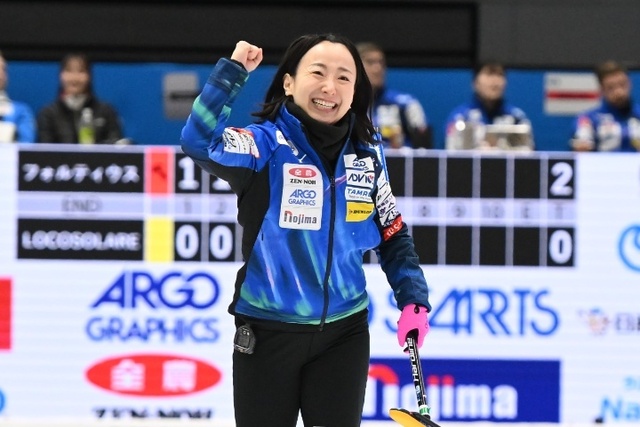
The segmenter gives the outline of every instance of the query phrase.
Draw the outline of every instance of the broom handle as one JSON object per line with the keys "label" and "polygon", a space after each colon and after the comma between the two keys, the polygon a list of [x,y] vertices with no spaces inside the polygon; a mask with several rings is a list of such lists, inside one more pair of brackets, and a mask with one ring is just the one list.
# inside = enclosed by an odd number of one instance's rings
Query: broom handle
{"label": "broom handle", "polygon": [[430,411],[431,409],[427,403],[426,395],[426,391],[424,387],[424,383],[421,364],[416,340],[418,332],[417,330],[413,330],[408,333],[406,340],[412,369],[412,376],[417,399],[419,413],[426,416],[430,416]]}

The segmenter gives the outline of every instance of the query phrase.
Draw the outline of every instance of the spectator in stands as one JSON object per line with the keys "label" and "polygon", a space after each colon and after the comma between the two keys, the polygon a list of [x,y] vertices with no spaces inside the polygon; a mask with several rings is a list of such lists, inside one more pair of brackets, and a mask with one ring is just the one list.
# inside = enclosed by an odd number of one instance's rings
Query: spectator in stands
{"label": "spectator in stands", "polygon": [[579,115],[576,119],[570,144],[573,151],[610,151],[633,152],[640,151],[640,104],[632,103],[631,92],[632,85],[626,67],[614,61],[605,61],[597,66],[595,72],[600,86],[601,98],[601,104],[597,107]]}
{"label": "spectator in stands", "polygon": [[523,110],[507,102],[504,97],[507,81],[505,69],[502,64],[494,61],[481,62],[473,68],[473,95],[470,101],[457,107],[450,113],[446,122],[445,133],[446,137],[445,146],[449,150],[466,149],[510,149],[517,148],[509,145],[500,145],[493,135],[487,134],[487,125],[525,125],[520,128],[524,134],[519,149],[529,150],[533,148],[533,141],[530,121]]}
{"label": "spectator in stands", "polygon": [[386,61],[385,54],[381,47],[371,42],[363,42],[356,45],[365,67],[366,72],[373,89],[374,103],[372,109],[372,122],[378,129],[386,146],[393,148],[399,148],[404,146],[416,148],[432,148],[431,132],[424,109],[419,101],[413,95],[405,93],[386,87]]}
{"label": "spectator in stands", "polygon": [[101,144],[120,143],[124,142],[119,118],[115,109],[110,104],[99,101],[93,91],[92,82],[91,64],[87,56],[81,53],[71,53],[62,58],[59,77],[60,85],[58,99],[43,108],[39,113],[37,118],[38,132],[38,142],[49,143],[66,143]]}
{"label": "spectator in stands", "polygon": [[7,62],[0,51],[0,142],[34,142],[36,132],[34,115],[31,108],[27,104],[10,99],[6,91],[8,80]]}

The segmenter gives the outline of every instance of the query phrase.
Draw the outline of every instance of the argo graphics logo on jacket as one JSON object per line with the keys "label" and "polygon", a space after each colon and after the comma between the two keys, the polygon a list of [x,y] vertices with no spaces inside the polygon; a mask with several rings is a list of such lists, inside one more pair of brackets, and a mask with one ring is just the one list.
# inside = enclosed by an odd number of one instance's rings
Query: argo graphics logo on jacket
{"label": "argo graphics logo on jacket", "polygon": [[11,350],[12,333],[12,279],[5,277],[0,277],[0,350]]}
{"label": "argo graphics logo on jacket", "polygon": [[211,364],[191,357],[161,354],[133,354],[110,358],[97,363],[86,370],[86,378],[93,384],[105,390],[119,394],[142,396],[167,397],[186,395],[202,391],[214,386],[220,381],[222,375],[220,370]]}
{"label": "argo graphics logo on jacket", "polygon": [[[560,384],[560,361],[520,360],[468,360],[430,359],[422,361],[427,400],[431,408],[431,416],[437,420],[457,422],[481,421],[494,422],[559,422]],[[371,359],[363,416],[367,420],[384,420],[388,418],[388,408],[398,407],[416,411],[417,406],[415,389],[409,361],[402,359]]]}

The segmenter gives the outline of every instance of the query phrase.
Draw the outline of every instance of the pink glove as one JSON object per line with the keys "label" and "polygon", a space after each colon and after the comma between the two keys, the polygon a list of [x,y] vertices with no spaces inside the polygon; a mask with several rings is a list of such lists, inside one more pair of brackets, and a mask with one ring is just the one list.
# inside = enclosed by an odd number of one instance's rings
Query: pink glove
{"label": "pink glove", "polygon": [[404,347],[408,333],[413,330],[418,330],[417,344],[419,349],[422,345],[425,337],[429,330],[429,326],[426,307],[411,303],[404,307],[399,318],[397,334],[398,342],[401,347]]}

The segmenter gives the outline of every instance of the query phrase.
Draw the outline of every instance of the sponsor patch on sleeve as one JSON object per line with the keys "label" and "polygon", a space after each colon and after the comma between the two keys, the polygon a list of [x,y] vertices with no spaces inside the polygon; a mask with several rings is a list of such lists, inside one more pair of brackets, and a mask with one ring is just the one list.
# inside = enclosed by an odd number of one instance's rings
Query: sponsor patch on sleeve
{"label": "sponsor patch on sleeve", "polygon": [[383,240],[387,241],[389,239],[401,230],[403,222],[402,217],[401,215],[398,215],[389,226],[385,227],[383,230]]}
{"label": "sponsor patch on sleeve", "polygon": [[389,227],[399,214],[397,207],[396,200],[393,194],[392,194],[390,185],[383,174],[381,174],[377,182],[378,190],[375,203],[380,219],[381,224],[383,228]]}
{"label": "sponsor patch on sleeve", "polygon": [[260,155],[252,132],[244,129],[230,127],[225,129],[222,137],[224,145],[224,150],[225,152],[241,154],[249,154],[259,159]]}

